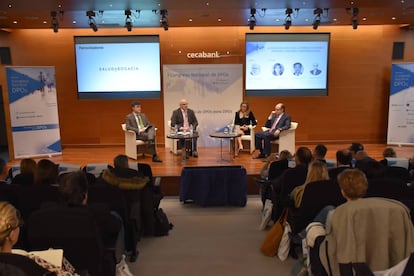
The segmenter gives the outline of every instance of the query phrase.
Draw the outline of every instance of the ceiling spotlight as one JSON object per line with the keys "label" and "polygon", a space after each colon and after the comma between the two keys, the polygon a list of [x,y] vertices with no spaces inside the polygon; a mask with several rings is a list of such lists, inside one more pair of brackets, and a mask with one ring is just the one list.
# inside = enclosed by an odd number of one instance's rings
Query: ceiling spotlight
{"label": "ceiling spotlight", "polygon": [[169,27],[168,18],[167,19],[168,14],[168,11],[166,10],[162,10],[160,11],[161,17],[160,22],[162,27],[163,27],[165,31],[167,31]]}
{"label": "ceiling spotlight", "polygon": [[59,26],[57,16],[57,12],[55,11],[51,11],[52,22],[52,26],[53,32],[57,33],[59,28]]}
{"label": "ceiling spotlight", "polygon": [[319,8],[316,8],[313,12],[315,16],[314,20],[312,24],[314,30],[317,30],[321,22],[321,15],[323,12],[323,10]]}
{"label": "ceiling spotlight", "polygon": [[125,10],[126,19],[125,20],[125,27],[126,27],[128,32],[130,32],[132,30],[133,24],[132,26],[131,10]]}
{"label": "ceiling spotlight", "polygon": [[96,15],[94,11],[87,11],[86,14],[88,17],[89,18],[88,23],[90,27],[91,28],[92,28],[94,32],[97,32],[98,30],[98,28],[94,18],[92,18],[96,16],[94,15]]}
{"label": "ceiling spotlight", "polygon": [[250,13],[250,18],[248,20],[249,29],[252,30],[253,30],[256,25],[256,17],[255,19],[256,10],[255,8],[251,8]]}
{"label": "ceiling spotlight", "polygon": [[289,29],[292,24],[292,20],[291,15],[293,12],[294,11],[290,8],[287,8],[285,12],[286,16],[284,23],[285,29],[285,30],[289,30]]}

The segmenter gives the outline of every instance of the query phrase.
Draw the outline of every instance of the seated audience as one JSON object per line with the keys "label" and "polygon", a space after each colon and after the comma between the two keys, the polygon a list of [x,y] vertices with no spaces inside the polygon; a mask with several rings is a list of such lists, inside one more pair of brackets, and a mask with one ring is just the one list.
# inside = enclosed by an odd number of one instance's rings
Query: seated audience
{"label": "seated audience", "polygon": [[351,144],[349,148],[348,148],[352,155],[352,167],[354,167],[356,161],[355,158],[356,154],[358,151],[362,151],[364,150],[364,146],[360,143],[355,142]]}
{"label": "seated audience", "polygon": [[[316,271],[324,271],[316,275],[327,275],[326,271],[331,271],[333,275],[340,275],[338,270],[349,269],[350,264],[364,263],[373,271],[386,269],[396,264],[411,254],[414,250],[414,229],[410,219],[409,211],[402,203],[393,200],[378,198],[362,198],[368,189],[368,182],[364,173],[359,170],[348,169],[338,175],[338,181],[343,195],[347,201],[329,213],[326,225],[326,237],[319,247],[319,256],[323,267],[316,268]],[[316,236],[313,232],[317,227],[309,228],[307,235],[308,244],[314,245]],[[320,264],[317,260],[311,266]]]}
{"label": "seated audience", "polygon": [[336,153],[336,167],[334,168],[329,169],[328,172],[330,179],[336,182],[337,180],[337,175],[346,169],[352,168],[352,153],[347,149],[341,149],[343,150],[338,150]]}
{"label": "seated audience", "polygon": [[387,166],[388,164],[388,162],[386,158],[388,157],[395,158],[397,157],[396,153],[394,149],[390,147],[386,147],[388,148],[385,148],[382,154],[383,158],[380,162],[382,165]]}
{"label": "seated audience", "polygon": [[367,152],[362,150],[356,153],[355,158],[356,160],[355,167],[362,171],[366,174],[367,178],[376,178],[384,176],[385,171],[385,167],[379,162],[372,158],[368,156]]}
{"label": "seated audience", "polygon": [[326,166],[326,161],[325,157],[327,152],[327,148],[326,146],[322,144],[317,144],[319,145],[316,145],[312,153],[313,157],[313,159],[324,163]]}
{"label": "seated audience", "polygon": [[57,182],[59,173],[58,169],[59,165],[54,163],[51,161],[47,159],[43,159],[38,162],[34,175],[34,185],[38,185],[55,186],[57,185]]}
{"label": "seated audience", "polygon": [[20,165],[20,173],[15,176],[12,180],[12,184],[17,184],[23,186],[29,186],[33,185],[34,181],[34,176],[36,169],[37,165],[35,160],[31,158],[26,158],[21,160]]}
{"label": "seated audience", "polygon": [[[20,232],[20,228],[22,224],[19,214],[18,210],[15,209],[14,206],[6,202],[0,202],[0,253],[12,253],[12,249],[18,240]],[[38,266],[44,268],[37,271],[31,271],[31,275],[64,275],[68,276],[73,275],[74,271],[73,267],[65,260],[63,263],[62,267],[58,267],[44,260],[37,256],[32,254],[25,255],[36,262]],[[45,274],[36,274],[42,271]],[[25,270],[23,266],[21,270]]]}

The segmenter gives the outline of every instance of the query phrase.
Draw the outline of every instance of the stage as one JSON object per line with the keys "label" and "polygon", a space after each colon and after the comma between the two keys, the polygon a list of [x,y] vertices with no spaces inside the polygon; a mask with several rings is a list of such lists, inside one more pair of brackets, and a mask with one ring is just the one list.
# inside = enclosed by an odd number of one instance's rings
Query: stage
{"label": "stage", "polygon": [[[252,156],[247,149],[240,153],[235,159],[231,158],[227,148],[223,148],[223,154],[221,157],[220,147],[206,148],[201,147],[198,149],[199,157],[197,158],[191,157],[182,163],[181,155],[174,155],[169,149],[162,146],[157,147],[159,157],[164,161],[161,163],[153,163],[150,155],[139,155],[137,160],[130,159],[130,162],[137,162],[151,164],[153,175],[161,177],[161,183],[163,191],[166,195],[178,195],[179,191],[179,180],[183,167],[194,166],[230,166],[239,165],[243,166],[246,170],[248,180],[247,185],[247,190],[248,194],[255,194],[259,191],[254,178],[259,176],[261,170],[264,164],[263,159],[253,159],[252,157],[258,154],[257,150]],[[124,145],[117,146],[64,146],[61,155],[53,156],[49,159],[56,163],[76,164],[82,167],[91,163],[104,163],[113,164],[113,158],[119,154],[124,154]],[[365,149],[371,157],[378,160],[382,159],[382,152],[388,146],[385,144],[365,144]],[[414,146],[392,146],[397,153],[398,157],[412,158],[414,155]],[[335,159],[335,155],[337,150],[349,147],[349,143],[345,144],[326,144],[328,151],[326,159]],[[312,150],[315,144],[298,145],[295,147],[304,146],[308,147]],[[19,164],[20,160],[11,160],[8,165]],[[38,161],[46,156],[41,158],[34,158]]]}

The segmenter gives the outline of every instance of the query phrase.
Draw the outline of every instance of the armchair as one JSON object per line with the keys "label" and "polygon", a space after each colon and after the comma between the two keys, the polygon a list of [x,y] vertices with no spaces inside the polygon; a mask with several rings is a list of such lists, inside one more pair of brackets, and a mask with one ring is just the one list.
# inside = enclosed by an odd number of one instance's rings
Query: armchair
{"label": "armchair", "polygon": [[[241,138],[243,144],[243,141],[249,141],[249,150],[251,155],[255,150],[255,131],[256,125],[254,125],[250,127],[250,134],[246,135],[243,135],[239,138]],[[256,121],[257,123],[257,120]]]}
{"label": "armchair", "polygon": [[[271,144],[276,144],[278,147],[278,152],[282,151],[283,150],[287,150],[293,154],[295,151],[295,145],[296,141],[295,134],[298,124],[297,122],[291,122],[291,126],[290,129],[281,132],[278,140],[271,141]],[[262,127],[263,132],[269,129],[265,127]]]}
{"label": "armchair", "polygon": [[[121,127],[124,132],[125,138],[125,155],[126,155],[131,158],[136,160],[137,158],[138,153],[142,152],[142,156],[144,156],[147,148],[148,142],[148,141],[141,140],[137,140],[136,138],[136,134],[134,131],[126,129],[126,124],[121,124]],[[155,128],[155,136],[156,134],[157,128]]]}

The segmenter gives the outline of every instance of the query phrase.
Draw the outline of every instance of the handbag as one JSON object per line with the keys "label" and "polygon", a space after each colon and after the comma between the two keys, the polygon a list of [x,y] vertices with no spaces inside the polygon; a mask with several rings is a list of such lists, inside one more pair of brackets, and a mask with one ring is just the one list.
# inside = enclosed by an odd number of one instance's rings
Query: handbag
{"label": "handbag", "polygon": [[286,222],[287,218],[287,214],[288,212],[286,207],[282,212],[282,214],[280,218],[275,223],[269,231],[266,236],[262,244],[261,248],[261,252],[265,255],[270,257],[275,256],[278,250],[284,231],[284,223]]}
{"label": "handbag", "polygon": [[291,232],[291,228],[289,223],[286,221],[284,225],[284,230],[280,244],[278,250],[277,254],[278,258],[282,261],[285,261],[287,258],[289,254],[290,246],[290,240],[289,233]]}

